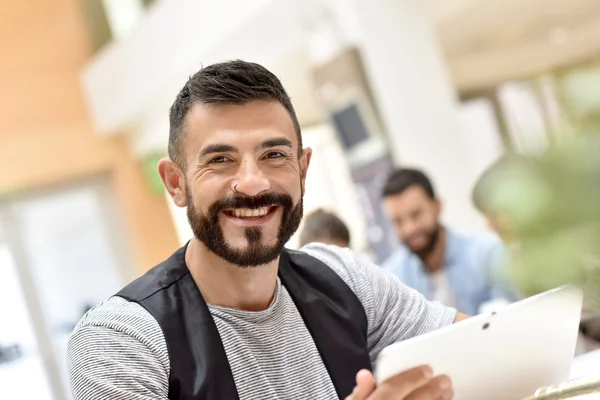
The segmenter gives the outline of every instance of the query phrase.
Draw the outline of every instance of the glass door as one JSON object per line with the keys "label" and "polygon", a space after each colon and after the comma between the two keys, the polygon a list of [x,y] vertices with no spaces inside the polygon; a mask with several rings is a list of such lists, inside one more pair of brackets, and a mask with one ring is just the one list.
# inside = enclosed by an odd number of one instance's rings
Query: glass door
{"label": "glass door", "polygon": [[[13,256],[6,240],[6,237],[0,228],[0,283],[2,287],[0,291],[0,398],[12,399],[23,398],[33,398],[43,400],[56,400],[52,393],[51,380],[47,372],[54,367],[52,357],[47,357],[40,345],[41,340],[36,334],[35,325],[30,312],[29,303],[33,301],[32,308],[36,308],[36,300],[27,297],[28,288],[21,285],[21,278]],[[43,326],[39,326],[42,334],[44,333]]]}
{"label": "glass door", "polygon": [[[23,338],[19,342],[31,357],[21,359],[31,361],[15,373],[15,362],[6,364],[15,374],[27,376],[27,391],[36,387],[29,377],[32,373],[47,384],[38,386],[45,392],[44,396],[25,393],[27,398],[60,400],[70,399],[66,360],[66,352],[68,339],[77,322],[87,310],[117,292],[132,276],[129,258],[129,251],[107,179],[98,179],[76,185],[19,196],[0,204],[0,228],[4,232],[6,253],[12,255],[13,263],[11,279],[16,280],[14,288],[0,304],[0,309],[11,319],[18,313],[21,317],[11,330],[11,335]],[[4,378],[0,376],[0,398],[13,398],[5,394],[2,385]],[[25,298],[18,306],[12,298]],[[14,398],[24,398],[22,393]],[[8,337],[7,344],[12,343]]]}

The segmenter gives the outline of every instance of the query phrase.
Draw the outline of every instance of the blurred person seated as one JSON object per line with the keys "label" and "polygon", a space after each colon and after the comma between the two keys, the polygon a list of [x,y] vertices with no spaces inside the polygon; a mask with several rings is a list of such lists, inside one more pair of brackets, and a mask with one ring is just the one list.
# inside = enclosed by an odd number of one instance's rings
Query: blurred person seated
{"label": "blurred person seated", "polygon": [[544,184],[544,178],[535,159],[522,155],[510,153],[504,155],[497,160],[484,171],[475,183],[472,194],[473,202],[475,206],[485,217],[490,229],[496,233],[507,246],[518,246],[520,241],[519,233],[529,221],[537,219],[544,208],[550,194]]}
{"label": "blurred person seated", "polygon": [[506,278],[511,280],[524,296],[531,296],[564,284],[576,284],[584,288],[584,306],[580,328],[581,333],[577,350],[578,354],[600,348],[600,297],[598,289],[600,280],[600,262],[597,249],[598,225],[594,216],[595,210],[587,205],[596,203],[585,189],[586,174],[599,177],[598,171],[594,172],[578,165],[587,158],[584,152],[572,147],[566,147],[548,152],[538,158],[516,154],[506,154],[491,165],[476,182],[473,192],[473,201],[478,210],[484,214],[490,227],[501,237],[509,249],[510,268],[506,269]]}
{"label": "blurred person seated", "polygon": [[321,243],[331,245],[335,245],[339,247],[350,247],[350,233],[348,228],[344,222],[333,213],[321,209],[319,209],[306,216],[303,229],[300,235],[300,246],[302,247],[310,243]]}
{"label": "blurred person seated", "polygon": [[383,264],[384,268],[394,273],[404,283],[420,292],[428,299],[438,301],[472,315],[483,311],[482,307],[492,301],[506,303],[517,298],[509,285],[499,283],[494,279],[505,265],[505,249],[500,240],[490,234],[472,235],[462,234],[441,225],[439,220],[442,206],[428,177],[421,171],[414,169],[398,169],[390,175],[383,189],[384,209],[402,243],[401,247]]}

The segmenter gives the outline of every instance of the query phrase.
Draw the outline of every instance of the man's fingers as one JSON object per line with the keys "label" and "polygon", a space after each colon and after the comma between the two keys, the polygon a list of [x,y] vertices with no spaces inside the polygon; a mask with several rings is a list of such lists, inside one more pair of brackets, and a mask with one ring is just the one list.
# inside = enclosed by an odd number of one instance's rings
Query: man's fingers
{"label": "man's fingers", "polygon": [[403,399],[419,388],[430,382],[433,377],[433,370],[428,366],[420,366],[404,372],[393,377],[385,381],[378,387],[377,394],[374,398],[374,400],[380,399],[395,398]]}
{"label": "man's fingers", "polygon": [[367,370],[362,370],[357,373],[356,378],[356,386],[353,391],[345,400],[362,400],[367,399],[370,394],[375,390],[375,380],[371,372]]}
{"label": "man's fingers", "polygon": [[421,366],[397,375],[387,380],[376,387],[375,380],[371,372],[366,370],[360,370],[356,377],[356,386],[351,394],[345,400],[386,400],[391,399],[416,400],[449,400],[453,398],[453,393],[450,379],[444,375],[433,378],[433,372],[431,368],[427,366]]}
{"label": "man's fingers", "polygon": [[451,400],[453,397],[453,392],[450,379],[446,375],[442,375],[435,378],[426,384],[412,392],[405,400]]}

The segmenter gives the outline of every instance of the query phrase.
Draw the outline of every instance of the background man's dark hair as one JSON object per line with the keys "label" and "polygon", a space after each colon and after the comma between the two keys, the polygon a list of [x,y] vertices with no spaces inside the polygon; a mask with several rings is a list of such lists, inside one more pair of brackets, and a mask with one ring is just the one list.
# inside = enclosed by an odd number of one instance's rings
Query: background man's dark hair
{"label": "background man's dark hair", "polygon": [[433,199],[435,198],[435,192],[432,184],[428,177],[423,172],[416,169],[402,168],[403,169],[398,169],[391,173],[386,182],[383,188],[382,194],[384,198],[386,197],[400,194],[410,187],[415,186],[422,188],[429,197]]}
{"label": "background man's dark hair", "polygon": [[290,99],[278,78],[260,64],[236,60],[211,65],[201,69],[190,78],[179,93],[170,110],[170,127],[168,147],[169,158],[184,170],[185,162],[182,149],[182,145],[185,135],[185,119],[192,106],[198,103],[210,105],[214,104],[243,105],[255,100],[269,100],[276,101],[282,104],[290,114],[297,134],[299,149],[299,154],[302,150],[302,143],[299,123]]}
{"label": "background man's dark hair", "polygon": [[348,229],[344,222],[334,214],[321,209],[319,209],[305,217],[304,227],[300,235],[300,244],[303,246],[317,239],[332,239],[345,242],[349,244],[350,242],[350,234]]}

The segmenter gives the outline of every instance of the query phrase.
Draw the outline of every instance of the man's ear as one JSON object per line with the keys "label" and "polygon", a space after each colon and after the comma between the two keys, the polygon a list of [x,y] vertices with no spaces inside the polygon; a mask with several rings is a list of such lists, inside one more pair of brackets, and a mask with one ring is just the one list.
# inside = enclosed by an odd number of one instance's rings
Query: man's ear
{"label": "man's ear", "polygon": [[173,161],[168,158],[163,158],[158,163],[158,171],[164,186],[173,200],[174,204],[180,207],[187,207],[187,198],[186,194],[187,192],[185,176],[182,170]]}
{"label": "man's ear", "polygon": [[300,157],[299,163],[300,165],[300,173],[302,185],[303,189],[304,187],[308,168],[311,160],[312,154],[312,149],[310,148],[304,148]]}

